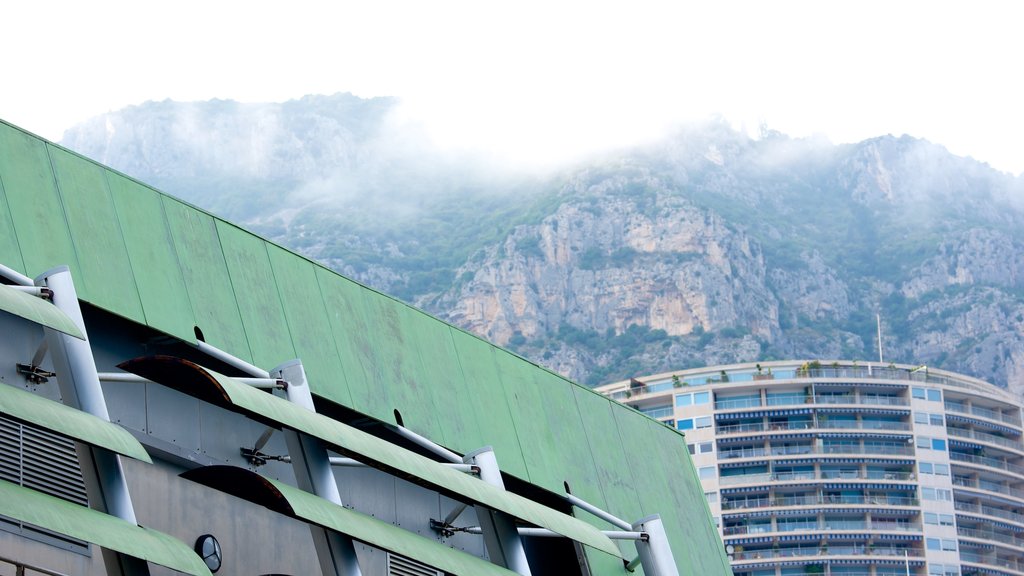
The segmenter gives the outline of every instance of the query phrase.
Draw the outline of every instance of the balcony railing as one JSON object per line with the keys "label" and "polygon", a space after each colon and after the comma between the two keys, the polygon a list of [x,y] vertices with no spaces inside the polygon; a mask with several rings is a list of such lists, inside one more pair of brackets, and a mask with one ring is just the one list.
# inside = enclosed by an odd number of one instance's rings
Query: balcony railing
{"label": "balcony railing", "polygon": [[1002,437],[997,435],[974,430],[970,430],[952,427],[947,427],[947,433],[951,436],[976,439],[977,440],[1009,448],[1018,451],[1024,452],[1024,444],[1021,440]]}
{"label": "balcony railing", "polygon": [[911,429],[911,424],[904,422],[882,421],[871,421],[873,420],[858,421],[829,419],[819,419],[818,428],[835,429],[850,429],[873,430],[888,430],[907,431]]}
{"label": "balcony railing", "polygon": [[881,556],[902,558],[906,557],[917,558],[923,557],[923,552],[917,549],[897,546],[870,546],[864,545],[842,546],[833,545],[828,547],[808,546],[802,547],[754,550],[736,552],[733,556],[735,560],[739,561],[761,559],[769,559],[816,556]]}
{"label": "balcony railing", "polygon": [[986,505],[981,505],[955,500],[954,507],[957,511],[970,512],[1001,518],[1024,524],[1024,514],[1020,514],[1010,511]]}
{"label": "balcony railing", "polygon": [[919,502],[917,498],[891,495],[869,495],[863,496],[810,494],[798,496],[780,496],[723,500],[721,504],[723,510],[756,509],[760,508],[779,507],[825,505],[864,505],[887,506],[916,506]]}
{"label": "balcony railing", "polygon": [[964,403],[945,401],[945,410],[949,412],[953,412],[965,414],[971,414],[992,420],[1012,424],[1017,426],[1021,426],[1021,421],[1018,414],[1007,415],[1001,412],[985,408],[974,406],[969,406]]}
{"label": "balcony railing", "polygon": [[994,458],[974,455],[957,452],[949,452],[949,456],[951,460],[971,463],[1004,470],[1011,472],[1018,475],[1024,475],[1024,466],[1014,464]]}
{"label": "balcony railing", "polygon": [[1011,496],[1024,500],[1024,490],[1015,489],[1004,485],[988,481],[977,480],[958,476],[954,476],[952,480],[953,485],[984,490]]}
{"label": "balcony railing", "polygon": [[[1011,558],[1000,556],[994,552],[989,552],[981,554],[962,550],[960,552],[960,560],[966,562],[977,564],[983,564],[1017,572],[1024,572],[1024,562]],[[966,572],[971,569],[967,567],[962,567],[962,572]]]}
{"label": "balcony railing", "polygon": [[642,408],[639,411],[652,418],[656,419],[668,417],[672,417],[674,414],[674,408],[671,406],[660,406],[662,407]]}
{"label": "balcony railing", "polygon": [[757,484],[762,484],[803,480],[872,480],[895,481],[906,481],[915,479],[915,475],[909,472],[861,471],[822,470],[818,475],[813,471],[785,472],[776,472],[723,476],[719,476],[719,484],[723,486],[752,483]]}
{"label": "balcony railing", "polygon": [[996,532],[992,530],[982,530],[962,527],[958,525],[957,530],[958,535],[973,538],[1000,542],[1014,546],[1018,548],[1024,548],[1024,538],[1002,533]]}

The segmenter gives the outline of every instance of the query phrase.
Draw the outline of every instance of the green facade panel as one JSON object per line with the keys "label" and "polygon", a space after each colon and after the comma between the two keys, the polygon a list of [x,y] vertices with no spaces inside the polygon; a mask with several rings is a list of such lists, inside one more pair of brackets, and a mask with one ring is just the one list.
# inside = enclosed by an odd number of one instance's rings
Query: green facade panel
{"label": "green facade panel", "polygon": [[7,285],[0,285],[0,309],[6,312],[83,340],[86,338],[75,322],[62,311],[52,304],[34,295],[27,294]]}
{"label": "green facade panel", "polygon": [[[25,268],[17,236],[14,229],[3,183],[3,175],[0,171],[0,258],[0,262],[14,270],[23,273]],[[5,127],[0,123],[0,131]]]}
{"label": "green facade panel", "polygon": [[252,355],[254,364],[265,369],[270,369],[285,361],[293,359],[296,355],[284,310],[265,242],[258,238],[228,223],[216,221],[217,230],[245,334],[252,334],[257,337],[247,338]]}
{"label": "green facade panel", "polygon": [[9,385],[0,384],[0,413],[20,421],[61,434],[70,438],[148,463],[152,462],[148,454],[136,438],[118,425],[60,403]]}
{"label": "green facade panel", "polygon": [[[69,231],[47,151],[47,145],[41,140],[0,122],[0,173],[13,227],[18,237],[25,274],[33,278],[57,265],[67,265],[76,278],[81,272]],[[5,248],[3,252],[9,252],[11,248]]]}
{"label": "green facade panel", "polygon": [[133,272],[103,169],[55,146],[47,146],[65,214],[80,268],[75,281],[79,298],[141,323],[145,322],[143,311]]}
{"label": "green facade panel", "polygon": [[305,259],[299,258],[279,247],[267,243],[267,248],[281,300],[296,356],[301,359],[309,381],[314,389],[331,389],[347,406],[350,402],[343,365],[340,361],[314,265]]}
{"label": "green facade panel", "polygon": [[[215,218],[181,202],[165,196],[162,201],[185,286],[196,323],[206,342],[247,361],[252,362],[251,354],[218,235]],[[187,341],[196,341],[195,335]]]}
{"label": "green facade panel", "polygon": [[461,331],[453,330],[453,339],[465,380],[464,393],[453,399],[453,404],[457,403],[460,410],[467,410],[476,416],[478,432],[476,447],[487,445],[492,446],[501,470],[524,479],[529,479],[516,427],[507,401],[496,358],[496,351],[493,345]]}
{"label": "green facade panel", "polygon": [[318,382],[312,384],[317,393],[335,402],[349,406],[361,406],[364,413],[379,415],[386,404],[381,402],[380,394],[375,394],[375,382],[371,381],[370,372],[367,365],[372,359],[372,349],[366,334],[372,330],[367,321],[363,307],[363,293],[365,289],[324,269],[316,269],[316,275],[322,296],[330,330],[329,334],[334,340],[343,372],[341,376],[346,384],[346,388],[328,386]]}
{"label": "green facade panel", "polygon": [[187,341],[195,340],[193,328],[197,323],[195,319],[175,252],[171,233],[166,220],[160,194],[122,175],[107,171],[107,181],[135,279],[143,311],[148,324],[162,331]]}
{"label": "green facade panel", "polygon": [[89,542],[108,549],[194,576],[211,576],[211,572],[200,558],[184,543],[168,535],[132,524],[120,519],[73,503],[4,481],[0,479],[0,514],[30,524],[61,534]]}

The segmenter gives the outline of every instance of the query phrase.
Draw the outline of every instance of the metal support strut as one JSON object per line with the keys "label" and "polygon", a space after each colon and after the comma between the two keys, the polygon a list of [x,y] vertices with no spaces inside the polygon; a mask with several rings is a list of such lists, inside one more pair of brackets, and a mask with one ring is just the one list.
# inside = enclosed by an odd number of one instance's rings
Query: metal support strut
{"label": "metal support strut", "polygon": [[647,534],[647,539],[636,541],[639,562],[643,566],[645,576],[679,576],[678,569],[662,522],[659,515],[652,515],[633,523],[633,529]]}
{"label": "metal support strut", "polygon": [[[62,266],[45,272],[35,279],[35,284],[52,290],[52,302],[76,323],[86,339],[81,340],[49,328],[44,329],[62,399],[65,404],[108,421],[110,419],[75,288],[68,267]],[[89,500],[91,507],[122,519],[134,525],[138,525],[120,458],[108,450],[76,444]],[[148,564],[143,560],[103,549],[104,562],[110,575],[148,575]]]}
{"label": "metal support strut", "polygon": [[[341,507],[342,503],[327,451],[318,439],[287,428],[283,430],[298,486]],[[326,575],[339,576],[362,576],[352,539],[345,535],[316,526],[310,527],[322,572]],[[315,408],[301,360],[293,360],[276,367],[272,372],[273,377],[287,381],[286,396],[289,401],[315,413]]]}
{"label": "metal support strut", "polygon": [[[523,576],[532,576],[521,539],[513,518],[505,513],[477,506],[476,510],[483,534],[486,548],[491,562],[505,567]],[[481,479],[499,488],[504,489],[504,485],[495,455],[491,447],[487,446],[470,453],[463,458],[465,462],[479,467]]]}

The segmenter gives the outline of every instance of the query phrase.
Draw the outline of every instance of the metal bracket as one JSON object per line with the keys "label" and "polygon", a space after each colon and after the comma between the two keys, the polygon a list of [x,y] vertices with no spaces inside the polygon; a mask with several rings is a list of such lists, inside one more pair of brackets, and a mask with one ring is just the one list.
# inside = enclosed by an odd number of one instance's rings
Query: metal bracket
{"label": "metal bracket", "polygon": [[270,456],[252,448],[240,447],[240,455],[251,465],[257,467],[265,465]]}
{"label": "metal bracket", "polygon": [[459,530],[455,527],[445,522],[430,518],[429,523],[430,528],[435,531],[440,533],[443,537],[448,538],[452,537]]}
{"label": "metal bracket", "polygon": [[36,365],[16,363],[17,373],[24,375],[29,382],[36,385],[45,383],[50,380],[48,379],[56,376],[56,372],[47,371],[42,369]]}

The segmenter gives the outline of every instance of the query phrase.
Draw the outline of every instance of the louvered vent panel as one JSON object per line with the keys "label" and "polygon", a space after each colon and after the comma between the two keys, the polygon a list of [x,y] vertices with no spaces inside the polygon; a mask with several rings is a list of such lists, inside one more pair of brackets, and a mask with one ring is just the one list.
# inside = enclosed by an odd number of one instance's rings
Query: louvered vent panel
{"label": "louvered vent panel", "polygon": [[442,572],[424,564],[408,558],[388,553],[388,576],[443,576]]}
{"label": "louvered vent panel", "polygon": [[74,442],[66,437],[0,417],[0,478],[18,484],[86,506],[88,501]]}

